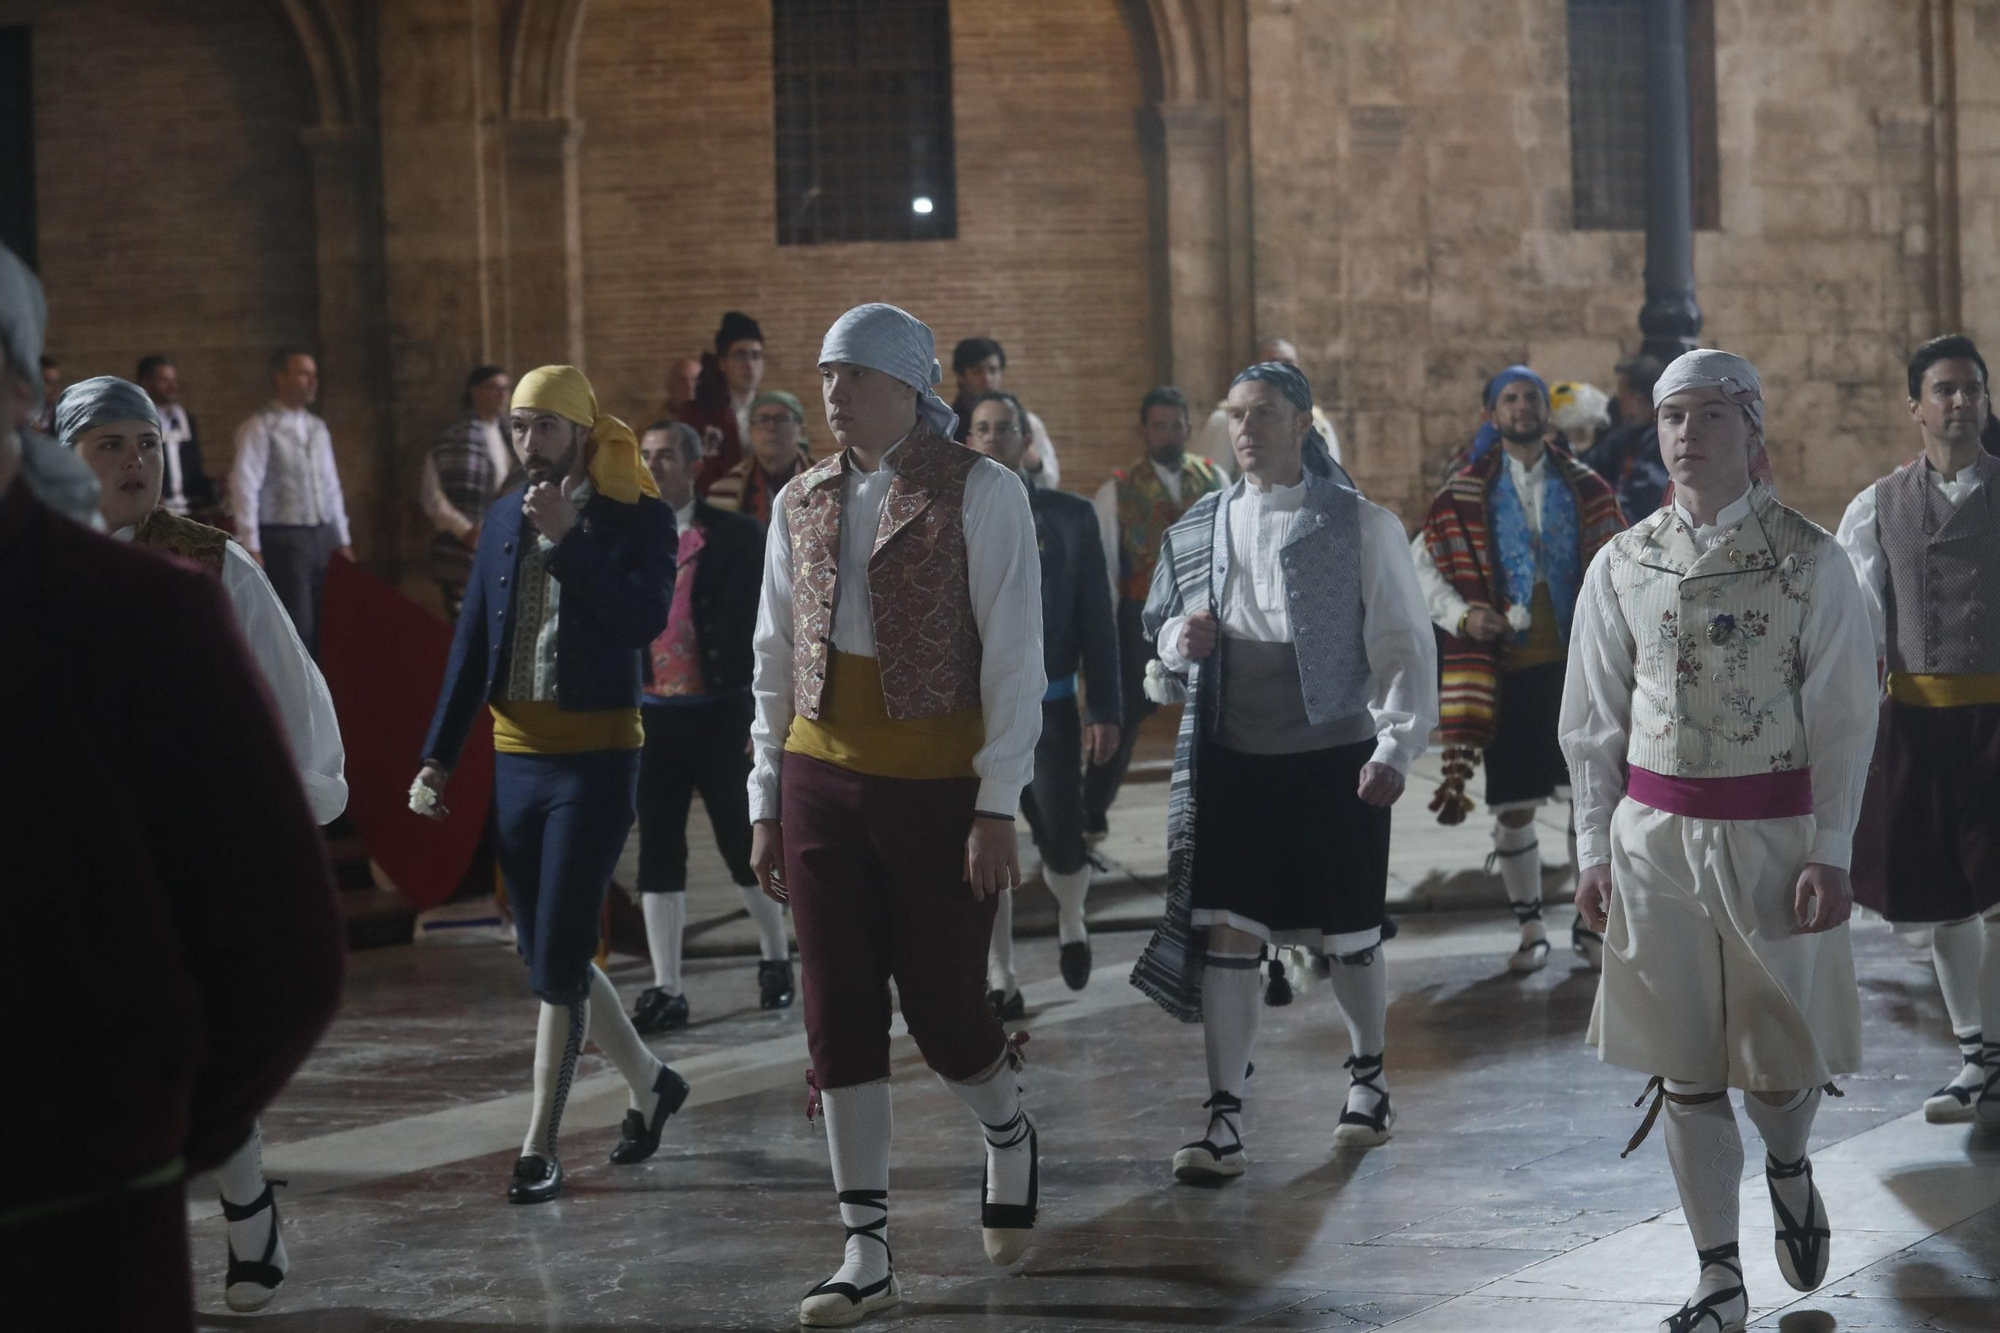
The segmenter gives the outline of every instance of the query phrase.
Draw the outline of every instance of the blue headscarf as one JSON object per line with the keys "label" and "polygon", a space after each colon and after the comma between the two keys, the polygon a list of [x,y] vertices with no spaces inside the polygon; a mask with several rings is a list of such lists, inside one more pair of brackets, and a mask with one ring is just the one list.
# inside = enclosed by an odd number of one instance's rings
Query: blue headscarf
{"label": "blue headscarf", "polygon": [[157,410],[149,394],[137,385],[117,377],[101,376],[80,381],[66,389],[56,404],[53,426],[58,440],[66,448],[74,448],[82,435],[99,426],[119,421],[142,421],[160,430],[161,424]]}
{"label": "blue headscarf", "polygon": [[844,362],[864,366],[885,373],[917,390],[917,414],[946,439],[954,437],[958,416],[931,388],[942,379],[931,328],[905,311],[887,303],[869,303],[848,310],[827,330],[818,363]]}
{"label": "blue headscarf", "polygon": [[[1483,392],[1482,405],[1490,412],[1500,395],[1510,384],[1523,381],[1533,384],[1540,393],[1545,404],[1549,401],[1548,386],[1541,376],[1525,364],[1515,364],[1504,369],[1489,380]],[[1484,456],[1501,438],[1498,428],[1488,422],[1481,425],[1473,438],[1467,462],[1475,462]]]}
{"label": "blue headscarf", "polygon": [[[1231,383],[1231,389],[1248,380],[1274,385],[1296,409],[1310,413],[1314,400],[1309,381],[1299,368],[1287,362],[1270,361],[1254,365],[1239,373]],[[1352,486],[1351,478],[1332,457],[1331,452],[1316,426],[1309,423],[1303,443],[1303,463],[1307,469]]]}

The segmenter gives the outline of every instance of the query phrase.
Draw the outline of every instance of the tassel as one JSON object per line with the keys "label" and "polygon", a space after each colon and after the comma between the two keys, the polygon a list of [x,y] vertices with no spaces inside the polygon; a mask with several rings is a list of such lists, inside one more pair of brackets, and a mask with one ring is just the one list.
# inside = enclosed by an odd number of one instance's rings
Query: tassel
{"label": "tassel", "polygon": [[809,1090],[806,1105],[806,1113],[809,1125],[813,1124],[818,1117],[823,1114],[823,1107],[821,1093],[818,1083],[815,1070],[807,1069],[805,1080]]}

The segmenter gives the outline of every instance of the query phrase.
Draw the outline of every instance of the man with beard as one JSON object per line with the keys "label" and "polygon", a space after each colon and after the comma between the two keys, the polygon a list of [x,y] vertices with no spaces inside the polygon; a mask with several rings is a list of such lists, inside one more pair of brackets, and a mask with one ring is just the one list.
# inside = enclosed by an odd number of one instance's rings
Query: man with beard
{"label": "man with beard", "polygon": [[1860,899],[1898,924],[1931,924],[1934,965],[1962,1062],[1955,1076],[1923,1103],[1927,1121],[2000,1123],[2000,602],[2000,462],[1982,449],[1980,435],[1991,405],[1987,366],[1971,338],[1947,335],[1919,346],[1908,365],[1909,407],[1923,445],[1920,457],[1856,495],[1840,524],[1839,539],[1854,563],[1872,619],[1876,655],[1886,666],[1887,695],[1864,820],[1882,827],[1881,848],[1854,867]]}
{"label": "man with beard", "polygon": [[513,391],[510,428],[528,485],[495,501],[481,522],[479,547],[410,806],[421,814],[442,819],[442,794],[480,708],[492,712],[495,755],[493,819],[500,861],[532,990],[541,998],[530,1125],[506,1193],[511,1203],[532,1204],[557,1199],[564,1182],[557,1151],[561,1119],[586,1032],[627,1081],[630,1100],[613,1163],[641,1162],[656,1152],[666,1120],[685,1102],[689,1085],[647,1049],[595,959],[604,894],[633,823],[643,737],[640,690],[642,654],[666,626],[675,579],[675,528],[628,425],[602,412],[588,380],[573,366],[550,366],[528,373]]}
{"label": "man with beard", "polygon": [[133,379],[150,395],[159,416],[163,435],[163,458],[165,469],[160,505],[170,513],[179,516],[210,509],[214,503],[214,485],[205,472],[195,422],[179,401],[177,368],[170,357],[152,354],[139,362]]}
{"label": "man with beard", "polygon": [[[1603,480],[1567,453],[1550,427],[1547,385],[1525,364],[1497,374],[1485,387],[1482,425],[1467,458],[1435,498],[1411,549],[1433,621],[1445,634],[1442,699],[1445,783],[1430,805],[1444,824],[1461,822],[1473,804],[1463,788],[1482,750],[1486,767],[1486,802],[1495,819],[1489,874],[1496,863],[1519,928],[1518,946],[1508,960],[1509,971],[1526,974],[1546,967],[1550,949],[1542,921],[1541,864],[1534,814],[1547,801],[1569,797],[1569,777],[1557,734],[1569,634],[1583,572],[1600,547],[1625,526],[1615,497]],[[1603,942],[1579,917],[1572,925],[1572,949],[1596,967]]]}
{"label": "man with beard", "polygon": [[1120,654],[1120,694],[1122,713],[1119,742],[1108,760],[1091,762],[1085,777],[1086,837],[1098,841],[1108,832],[1108,811],[1127,772],[1141,724],[1157,707],[1146,698],[1143,686],[1148,662],[1157,655],[1141,621],[1164,533],[1202,496],[1220,488],[1224,478],[1215,460],[1186,453],[1191,425],[1188,401],[1178,388],[1159,385],[1142,397],[1137,432],[1145,453],[1140,463],[1117,471],[1098,489],[1094,501],[1106,565],[1115,598]]}

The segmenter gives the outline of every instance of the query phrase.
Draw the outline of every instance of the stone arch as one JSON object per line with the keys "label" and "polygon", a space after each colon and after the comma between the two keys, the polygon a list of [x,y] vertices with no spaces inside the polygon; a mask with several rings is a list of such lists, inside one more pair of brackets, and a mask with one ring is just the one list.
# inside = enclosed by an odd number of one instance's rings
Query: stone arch
{"label": "stone arch", "polygon": [[574,117],[576,55],[589,0],[517,0],[507,16],[502,36],[505,78],[504,113],[513,118],[569,119]]}
{"label": "stone arch", "polygon": [[327,130],[351,127],[361,118],[361,99],[354,45],[349,27],[329,10],[326,0],[282,0],[282,9],[297,36],[303,58],[312,77],[318,113],[313,128]]}

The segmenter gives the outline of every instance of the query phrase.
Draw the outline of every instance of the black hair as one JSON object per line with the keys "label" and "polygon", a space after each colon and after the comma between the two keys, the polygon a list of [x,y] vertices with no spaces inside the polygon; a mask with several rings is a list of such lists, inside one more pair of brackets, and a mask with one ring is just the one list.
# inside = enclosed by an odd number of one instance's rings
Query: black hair
{"label": "black hair", "polygon": [[46,370],[59,368],[59,361],[51,355],[43,354],[38,357],[40,369]]}
{"label": "black hair", "polygon": [[959,341],[954,348],[952,367],[955,375],[992,357],[998,357],[1003,371],[1007,364],[1006,355],[1001,345],[993,339],[984,337],[973,337]]}
{"label": "black hair", "polygon": [[1614,371],[1622,388],[1651,400],[1654,387],[1666,368],[1664,363],[1657,357],[1647,353],[1640,353],[1617,363]]}
{"label": "black hair", "polygon": [[471,408],[471,392],[497,376],[504,374],[504,367],[489,364],[475,367],[469,374],[464,384],[461,402],[462,408]]}
{"label": "black hair", "polygon": [[990,402],[998,402],[1007,404],[1015,414],[1017,425],[1024,436],[1029,432],[1029,419],[1027,411],[1017,396],[1004,390],[996,390],[983,393],[973,400],[967,410],[968,428],[970,416],[982,404]]}
{"label": "black hair", "polygon": [[1155,386],[1143,396],[1140,406],[1140,420],[1142,424],[1147,420],[1152,409],[1161,406],[1175,408],[1185,413],[1191,413],[1189,403],[1186,397],[1178,387],[1170,385]]}
{"label": "black hair", "polygon": [[292,358],[302,356],[313,358],[314,354],[310,349],[296,345],[287,345],[276,349],[271,355],[268,362],[268,373],[273,376],[287,371]]}
{"label": "black hair", "polygon": [[678,443],[681,450],[684,463],[690,466],[698,466],[704,457],[704,446],[700,435],[688,423],[662,418],[648,424],[640,434],[641,441],[647,435],[655,433],[666,433]]}
{"label": "black hair", "polygon": [[144,357],[138,361],[134,374],[134,381],[142,383],[163,367],[171,367],[175,364],[170,356],[163,354],[153,354]]}
{"label": "black hair", "polygon": [[1937,362],[1948,359],[1968,359],[1978,366],[1982,383],[1990,386],[1990,377],[1987,365],[1971,338],[1960,333],[1933,338],[1920,345],[1912,355],[1908,365],[1908,388],[1910,401],[1914,402],[1921,398],[1923,381],[1928,370]]}

